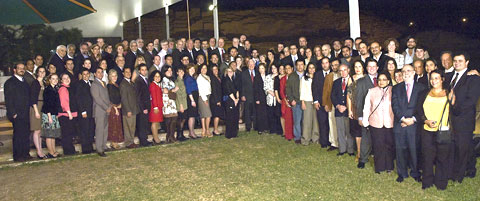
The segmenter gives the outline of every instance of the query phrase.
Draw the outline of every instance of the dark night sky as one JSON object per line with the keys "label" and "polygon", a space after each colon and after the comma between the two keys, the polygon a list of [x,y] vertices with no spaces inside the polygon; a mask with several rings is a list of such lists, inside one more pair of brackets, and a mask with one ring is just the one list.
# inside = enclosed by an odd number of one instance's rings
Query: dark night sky
{"label": "dark night sky", "polygon": [[[480,37],[480,0],[359,0],[361,13],[366,14],[373,15],[390,20],[398,24],[408,26],[409,23],[413,21],[412,32],[438,29],[462,33],[477,39]],[[322,7],[327,4],[335,10],[342,11],[348,11],[348,0],[218,0],[219,10],[240,10],[251,9],[257,7]],[[191,7],[194,7],[207,9],[211,1],[199,0],[189,0]],[[467,22],[462,22],[463,17],[467,17]]]}

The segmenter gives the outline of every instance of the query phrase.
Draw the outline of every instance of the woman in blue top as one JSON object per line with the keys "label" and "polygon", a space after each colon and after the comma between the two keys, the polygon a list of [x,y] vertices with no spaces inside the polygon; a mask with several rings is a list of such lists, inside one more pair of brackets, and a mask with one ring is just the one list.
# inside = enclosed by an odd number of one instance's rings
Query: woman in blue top
{"label": "woman in blue top", "polygon": [[195,119],[198,115],[198,109],[196,103],[198,100],[199,95],[198,90],[198,88],[196,80],[196,69],[195,65],[191,64],[189,64],[186,69],[187,73],[184,79],[184,83],[186,88],[187,96],[187,102],[188,108],[185,112],[188,119],[189,135],[190,139],[194,139],[199,138],[194,134]]}

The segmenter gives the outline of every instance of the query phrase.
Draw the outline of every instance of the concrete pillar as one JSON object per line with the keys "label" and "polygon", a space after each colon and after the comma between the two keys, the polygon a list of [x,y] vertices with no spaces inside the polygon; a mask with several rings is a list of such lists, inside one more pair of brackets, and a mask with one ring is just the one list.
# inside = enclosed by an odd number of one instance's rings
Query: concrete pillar
{"label": "concrete pillar", "polygon": [[169,19],[169,6],[167,3],[165,6],[165,12],[166,28],[166,37],[167,39],[170,38],[170,34]]}
{"label": "concrete pillar", "polygon": [[214,30],[214,36],[217,41],[218,41],[219,37],[219,32],[218,15],[218,7],[217,0],[213,0],[213,6],[214,6],[213,10],[213,14],[214,20],[213,18]]}
{"label": "concrete pillar", "polygon": [[139,38],[142,38],[142,33],[141,20],[141,16],[139,16],[138,19],[138,26],[139,34]]}
{"label": "concrete pillar", "polygon": [[350,31],[350,37],[354,39],[361,36],[360,26],[359,11],[359,5],[358,0],[349,0],[349,13]]}

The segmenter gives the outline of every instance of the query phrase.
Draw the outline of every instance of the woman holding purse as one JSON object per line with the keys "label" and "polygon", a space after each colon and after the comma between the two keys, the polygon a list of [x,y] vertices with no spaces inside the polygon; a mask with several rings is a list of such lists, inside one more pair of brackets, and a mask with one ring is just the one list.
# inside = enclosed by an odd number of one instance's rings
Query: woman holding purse
{"label": "woman holding purse", "polygon": [[179,89],[175,84],[173,80],[173,70],[171,66],[166,66],[163,70],[165,71],[162,73],[164,76],[162,80],[161,85],[163,92],[163,109],[162,109],[166,127],[166,143],[172,143],[176,141],[174,134],[175,134],[176,124],[178,113],[177,115],[176,101],[175,103],[177,97],[176,93]]}
{"label": "woman holding purse", "polygon": [[444,71],[438,69],[430,72],[430,83],[432,88],[428,89],[421,93],[417,107],[418,114],[415,116],[419,117],[418,122],[424,122],[421,134],[421,142],[423,166],[422,183],[422,189],[428,188],[434,185],[440,190],[445,190],[448,184],[448,179],[447,174],[449,165],[448,162],[448,157],[453,150],[453,144],[441,139],[441,131],[446,131],[448,136],[449,125],[449,113],[450,105],[455,103],[455,98],[450,96],[444,85],[445,77]]}

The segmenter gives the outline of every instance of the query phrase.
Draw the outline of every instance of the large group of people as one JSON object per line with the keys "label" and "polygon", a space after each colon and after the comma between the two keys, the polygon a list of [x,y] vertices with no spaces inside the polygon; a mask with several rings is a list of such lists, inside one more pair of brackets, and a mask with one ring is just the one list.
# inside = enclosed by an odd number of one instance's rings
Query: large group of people
{"label": "large group of people", "polygon": [[[292,142],[302,145],[318,145],[330,151],[338,151],[339,158],[347,155],[357,162],[357,168],[363,168],[373,154],[375,173],[391,173],[396,166],[399,183],[410,177],[421,183],[423,189],[435,186],[439,189],[446,189],[448,180],[460,182],[466,177],[474,177],[476,173],[473,134],[477,123],[476,114],[480,91],[474,87],[480,86],[479,72],[467,68],[471,57],[465,52],[442,52],[439,63],[412,37],[407,38],[405,51],[399,53],[399,42],[391,37],[382,44],[377,41],[368,42],[363,38],[336,40],[329,44],[310,46],[306,37],[300,37],[297,44],[279,44],[262,55],[244,35],[232,39],[232,46],[225,50],[225,38],[162,40],[156,39],[146,44],[140,39],[129,41],[125,40],[115,45],[106,44],[102,38],[98,38],[95,44],[84,42],[79,45],[79,52],[74,44],[59,45],[47,64],[43,66],[43,56],[39,55],[13,66],[14,75],[4,84],[8,119],[13,123],[13,157],[15,161],[30,160],[30,135],[40,159],[60,157],[54,146],[60,137],[64,155],[78,154],[72,140],[79,135],[82,154],[96,152],[104,158],[107,150],[123,148],[118,144],[124,142],[125,148],[137,148],[134,137],[138,136],[140,147],[162,144],[158,129],[163,128],[166,133],[166,143],[222,135],[229,139],[237,137],[240,124],[244,123],[247,132],[255,131],[259,134],[277,134]],[[194,129],[197,121],[203,130],[198,135]],[[41,138],[45,139],[48,153],[43,152]],[[184,136],[184,126],[188,127],[188,138]],[[221,120],[225,123],[225,129],[219,129]],[[147,140],[150,133],[153,141]]]}

